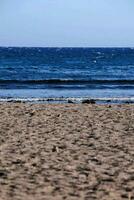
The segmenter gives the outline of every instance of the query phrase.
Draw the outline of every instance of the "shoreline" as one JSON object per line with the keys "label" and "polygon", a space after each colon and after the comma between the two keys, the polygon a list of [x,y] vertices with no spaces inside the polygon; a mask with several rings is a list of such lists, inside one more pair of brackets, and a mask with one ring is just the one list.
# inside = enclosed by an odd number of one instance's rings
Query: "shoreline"
{"label": "shoreline", "polygon": [[81,103],[96,103],[100,104],[107,103],[114,103],[119,104],[128,103],[132,103],[133,105],[134,101],[134,97],[106,97],[98,98],[82,97],[60,97],[54,98],[56,97],[52,98],[54,97],[47,98],[49,97],[45,98],[12,98],[8,97],[10,98],[0,98],[0,103],[5,102],[13,102],[15,103],[20,102],[24,103],[29,102],[34,103],[38,103],[40,102],[45,103],[49,102],[50,103]]}

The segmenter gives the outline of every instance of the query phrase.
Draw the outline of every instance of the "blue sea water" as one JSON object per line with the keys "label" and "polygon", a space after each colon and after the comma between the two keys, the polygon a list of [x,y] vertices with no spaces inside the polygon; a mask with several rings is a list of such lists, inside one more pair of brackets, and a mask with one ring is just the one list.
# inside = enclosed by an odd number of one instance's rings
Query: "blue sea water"
{"label": "blue sea water", "polygon": [[45,97],[89,97],[93,98],[98,97],[134,97],[134,49],[130,48],[0,48],[0,98],[10,98],[8,97],[17,98],[27,98],[34,97],[38,98]]}

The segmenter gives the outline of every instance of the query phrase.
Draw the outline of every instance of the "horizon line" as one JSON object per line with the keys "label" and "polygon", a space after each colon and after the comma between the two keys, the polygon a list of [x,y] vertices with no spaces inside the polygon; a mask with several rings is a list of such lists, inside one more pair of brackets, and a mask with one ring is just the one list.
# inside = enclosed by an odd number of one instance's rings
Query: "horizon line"
{"label": "horizon line", "polygon": [[86,47],[82,46],[77,46],[79,47],[75,46],[2,46],[4,45],[0,46],[0,48],[127,48],[134,49],[134,46],[91,46],[87,47],[86,45]]}

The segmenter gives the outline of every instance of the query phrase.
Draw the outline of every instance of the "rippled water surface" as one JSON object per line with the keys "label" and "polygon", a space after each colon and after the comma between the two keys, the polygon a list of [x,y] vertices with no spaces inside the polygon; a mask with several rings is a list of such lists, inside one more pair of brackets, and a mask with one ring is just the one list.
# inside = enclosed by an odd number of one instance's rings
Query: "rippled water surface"
{"label": "rippled water surface", "polygon": [[71,96],[76,97],[83,97],[87,96],[96,97],[130,97],[134,96],[134,49],[126,48],[108,48],[110,49],[104,48],[0,48],[0,98],[7,97],[62,97],[60,96],[69,97]]}

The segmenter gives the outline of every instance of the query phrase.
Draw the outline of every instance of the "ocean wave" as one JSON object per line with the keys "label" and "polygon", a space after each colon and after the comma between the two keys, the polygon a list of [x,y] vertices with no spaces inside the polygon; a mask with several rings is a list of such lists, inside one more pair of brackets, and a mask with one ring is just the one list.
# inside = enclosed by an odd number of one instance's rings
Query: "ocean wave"
{"label": "ocean wave", "polygon": [[49,79],[33,80],[35,79],[31,80],[15,80],[9,79],[11,80],[7,79],[9,80],[0,79],[0,84],[132,84],[132,85],[134,84],[134,80],[128,79],[130,80],[124,79],[93,79],[89,80],[81,79],[77,80],[79,79]]}

